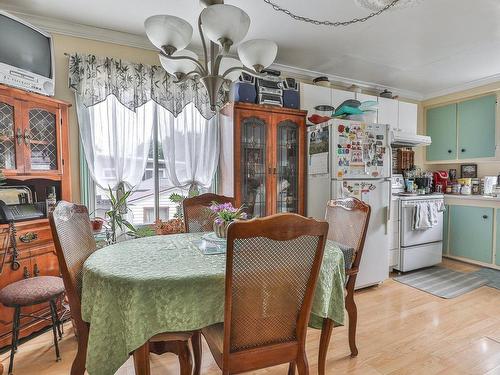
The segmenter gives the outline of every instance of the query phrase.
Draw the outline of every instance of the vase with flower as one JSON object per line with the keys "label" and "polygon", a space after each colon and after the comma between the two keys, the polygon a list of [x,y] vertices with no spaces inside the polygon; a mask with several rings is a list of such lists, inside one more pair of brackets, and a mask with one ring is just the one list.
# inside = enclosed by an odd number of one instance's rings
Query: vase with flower
{"label": "vase with flower", "polygon": [[208,207],[214,217],[214,222],[213,226],[216,236],[220,238],[227,238],[227,229],[230,223],[236,220],[242,220],[247,218],[247,214],[243,211],[245,207],[236,208],[230,203],[226,203],[220,204],[216,202],[212,202],[211,206]]}

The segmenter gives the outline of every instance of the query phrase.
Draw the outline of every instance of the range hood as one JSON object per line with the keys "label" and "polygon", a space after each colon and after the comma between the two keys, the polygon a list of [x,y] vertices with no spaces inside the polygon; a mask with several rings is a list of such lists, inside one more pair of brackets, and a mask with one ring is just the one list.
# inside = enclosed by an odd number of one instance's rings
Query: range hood
{"label": "range hood", "polygon": [[427,146],[431,144],[431,137],[427,136],[420,135],[416,135],[411,133],[398,131],[391,131],[391,145],[398,147],[410,147],[423,146]]}

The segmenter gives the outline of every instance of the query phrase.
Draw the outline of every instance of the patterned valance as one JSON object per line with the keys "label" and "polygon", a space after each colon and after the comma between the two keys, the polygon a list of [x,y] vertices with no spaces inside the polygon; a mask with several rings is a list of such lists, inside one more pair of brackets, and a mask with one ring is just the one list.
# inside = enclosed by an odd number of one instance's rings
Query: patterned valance
{"label": "patterned valance", "polygon": [[[134,111],[151,99],[176,116],[181,112],[186,105],[192,102],[205,118],[209,119],[215,115],[210,108],[207,92],[201,82],[195,79],[190,79],[180,84],[174,83],[175,78],[171,76],[160,66],[152,66],[134,63],[114,58],[97,56],[89,54],[72,54],[69,58],[69,85],[81,98],[86,107],[92,106],[103,101],[110,95],[114,95],[121,104]],[[221,92],[218,103],[220,108],[223,101],[223,92]]]}

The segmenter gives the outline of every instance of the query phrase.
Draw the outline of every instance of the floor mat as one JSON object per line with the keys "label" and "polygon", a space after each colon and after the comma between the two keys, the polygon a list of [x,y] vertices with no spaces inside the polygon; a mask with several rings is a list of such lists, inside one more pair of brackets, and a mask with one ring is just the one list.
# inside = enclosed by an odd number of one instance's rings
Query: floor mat
{"label": "floor mat", "polygon": [[394,278],[396,281],[426,292],[442,298],[451,299],[476,289],[486,284],[487,280],[472,273],[464,273],[441,267],[432,267],[416,271],[400,276]]}
{"label": "floor mat", "polygon": [[476,276],[481,278],[487,280],[487,286],[495,288],[500,290],[500,270],[498,270],[487,268],[481,268],[481,269],[472,273]]}

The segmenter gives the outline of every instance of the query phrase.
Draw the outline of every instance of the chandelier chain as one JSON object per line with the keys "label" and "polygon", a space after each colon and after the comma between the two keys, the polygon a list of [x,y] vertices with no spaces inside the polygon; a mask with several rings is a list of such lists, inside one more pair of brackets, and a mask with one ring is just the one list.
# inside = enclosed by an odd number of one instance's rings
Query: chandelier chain
{"label": "chandelier chain", "polygon": [[346,21],[331,21],[325,20],[323,21],[302,16],[295,14],[291,11],[282,7],[275,3],[270,0],[263,0],[264,2],[273,7],[274,10],[281,12],[296,20],[309,23],[316,25],[329,26],[333,27],[346,26],[356,23],[360,22],[364,22],[378,15],[397,5],[400,0],[394,0],[379,10],[371,13],[367,16]]}

